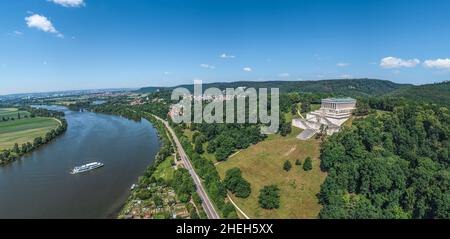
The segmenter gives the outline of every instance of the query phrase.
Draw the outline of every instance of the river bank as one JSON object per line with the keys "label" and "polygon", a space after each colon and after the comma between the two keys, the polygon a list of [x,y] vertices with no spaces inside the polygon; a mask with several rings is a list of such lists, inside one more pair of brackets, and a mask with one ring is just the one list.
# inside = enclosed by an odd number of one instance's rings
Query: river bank
{"label": "river bank", "polygon": [[[24,156],[23,160],[19,160],[0,168],[0,218],[52,218],[56,219],[75,218],[110,218],[115,217],[125,203],[130,193],[130,188],[145,171],[148,165],[152,163],[159,149],[160,143],[156,130],[150,122],[146,120],[139,122],[126,119],[122,117],[86,112],[74,112],[64,109],[69,126],[65,134],[52,143],[28,155]],[[71,175],[70,171],[73,167],[94,161],[105,163],[105,167],[82,175]]]}
{"label": "river bank", "polygon": [[[195,195],[191,198],[188,194],[187,198],[172,186],[174,182],[182,184],[182,180],[178,181],[177,176],[186,172],[181,169],[177,163],[177,156],[174,150],[173,140],[171,139],[164,126],[160,121],[146,113],[146,119],[152,122],[158,132],[162,144],[160,150],[153,163],[148,168],[146,172],[135,186],[131,194],[118,217],[120,219],[193,219],[206,217],[201,205],[198,195]],[[188,177],[183,180],[193,185],[192,180]]]}
{"label": "river bank", "polygon": [[[64,118],[64,113],[45,109],[36,109],[30,108],[28,114],[23,117],[18,116],[18,118],[10,121],[4,121],[0,123],[0,135],[2,138],[0,145],[7,144],[11,145],[10,148],[4,148],[0,147],[0,166],[3,166],[19,159],[35,151],[48,144],[52,143],[56,138],[65,133],[67,129],[67,122]],[[57,122],[57,127],[54,122]]]}

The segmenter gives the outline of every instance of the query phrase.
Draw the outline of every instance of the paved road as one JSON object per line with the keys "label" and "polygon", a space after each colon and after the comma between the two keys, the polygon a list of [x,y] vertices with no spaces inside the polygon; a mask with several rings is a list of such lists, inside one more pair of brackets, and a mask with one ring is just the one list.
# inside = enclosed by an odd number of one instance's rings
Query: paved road
{"label": "paved road", "polygon": [[200,179],[193,168],[178,138],[173,130],[168,123],[168,122],[160,118],[155,115],[151,115],[159,120],[164,123],[164,124],[172,136],[173,140],[174,140],[178,150],[178,153],[184,165],[189,172],[193,180],[196,185],[198,195],[202,198],[202,205],[209,220],[210,219],[220,219],[220,217],[216,211],[209,198],[202,184]]}

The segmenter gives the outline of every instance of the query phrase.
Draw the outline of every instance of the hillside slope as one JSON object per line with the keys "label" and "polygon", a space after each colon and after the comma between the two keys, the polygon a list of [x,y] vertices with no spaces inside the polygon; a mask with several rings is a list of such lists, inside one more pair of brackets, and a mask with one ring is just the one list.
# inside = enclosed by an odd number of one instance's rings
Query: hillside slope
{"label": "hillside slope", "polygon": [[394,96],[403,97],[407,99],[416,100],[439,104],[441,105],[450,106],[450,81],[445,82],[418,86],[413,86],[400,89],[389,94],[389,95]]}
{"label": "hillside slope", "polygon": [[[337,96],[341,95],[346,96],[378,96],[399,90],[399,89],[411,87],[411,85],[399,84],[390,81],[373,79],[340,79],[338,80],[304,81],[270,81],[264,82],[246,81],[226,83],[212,83],[203,85],[203,89],[214,87],[221,89],[242,87],[267,88],[279,88],[282,93],[296,92],[313,93],[329,93]],[[147,93],[154,92],[155,87],[149,87],[138,90],[141,93]],[[192,91],[193,89],[193,85],[182,85],[177,87],[184,87]],[[176,88],[176,87],[169,87],[167,88],[160,88],[170,90]]]}

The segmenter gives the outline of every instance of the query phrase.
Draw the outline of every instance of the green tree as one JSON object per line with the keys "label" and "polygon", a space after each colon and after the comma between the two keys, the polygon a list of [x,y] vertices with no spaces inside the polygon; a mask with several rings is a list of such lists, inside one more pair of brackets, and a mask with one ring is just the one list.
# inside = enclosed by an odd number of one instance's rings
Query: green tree
{"label": "green tree", "polygon": [[201,137],[200,136],[196,138],[194,149],[196,153],[201,154],[203,154],[204,153],[203,144]]}
{"label": "green tree", "polygon": [[154,202],[156,207],[162,207],[163,205],[163,201],[160,196],[156,195],[155,194],[152,198],[153,202]]}
{"label": "green tree", "polygon": [[288,135],[292,132],[292,126],[291,122],[283,122],[280,127],[280,135],[284,137]]}
{"label": "green tree", "polygon": [[197,192],[195,192],[192,194],[192,198],[195,204],[199,206],[203,205],[202,204],[202,200],[200,196],[199,196]]}
{"label": "green tree", "polygon": [[245,180],[242,176],[242,171],[238,168],[232,168],[227,171],[226,174],[224,181],[223,181],[227,190],[228,190],[232,193],[237,197],[243,198],[247,198],[251,193],[251,188],[250,183]]}
{"label": "green tree", "polygon": [[211,154],[215,152],[216,148],[215,143],[213,142],[209,142],[207,148],[207,152]]}
{"label": "green tree", "polygon": [[226,203],[223,208],[222,211],[223,214],[226,219],[233,219],[234,215],[233,212],[236,213],[235,207],[230,203]]}
{"label": "green tree", "polygon": [[258,201],[261,208],[266,209],[278,209],[280,206],[280,199],[279,190],[278,186],[274,185],[269,185],[271,186],[264,186],[264,187],[260,192],[259,199]]}
{"label": "green tree", "polygon": [[190,201],[191,196],[196,190],[196,187],[187,169],[182,168],[175,171],[172,185],[180,201],[185,203]]}
{"label": "green tree", "polygon": [[42,137],[38,137],[34,139],[33,146],[36,148],[40,146],[41,144],[42,146],[43,141]]}
{"label": "green tree", "polygon": [[283,166],[283,169],[287,172],[289,172],[291,170],[292,166],[291,162],[288,160],[286,160]]}
{"label": "green tree", "polygon": [[320,188],[319,200],[323,207],[320,213],[320,218],[450,218],[450,202],[445,198],[449,195],[450,181],[446,149],[450,146],[448,141],[450,133],[449,126],[450,114],[447,108],[420,103],[400,103],[387,99],[368,100],[372,108],[390,111],[372,115],[354,121],[352,126],[329,138],[323,143],[321,151],[321,169],[328,172],[327,178]]}
{"label": "green tree", "polygon": [[12,151],[17,154],[20,154],[20,149],[18,143],[15,143],[13,147],[13,150]]}
{"label": "green tree", "polygon": [[303,102],[301,105],[301,113],[306,113],[311,111],[311,104],[308,102]]}
{"label": "green tree", "polygon": [[370,112],[370,106],[366,102],[359,100],[356,105],[356,110],[354,111],[354,115],[359,116],[364,116],[369,114]]}
{"label": "green tree", "polygon": [[313,166],[312,165],[312,159],[309,157],[308,156],[305,160],[304,165],[303,163],[303,167],[304,171],[308,171],[312,170]]}

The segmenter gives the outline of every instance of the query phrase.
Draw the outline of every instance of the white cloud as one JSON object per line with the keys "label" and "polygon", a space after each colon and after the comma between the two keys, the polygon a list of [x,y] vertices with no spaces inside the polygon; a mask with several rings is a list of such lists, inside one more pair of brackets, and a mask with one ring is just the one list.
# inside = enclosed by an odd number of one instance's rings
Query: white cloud
{"label": "white cloud", "polygon": [[278,77],[282,78],[286,78],[291,76],[290,75],[289,73],[280,73],[278,76]]}
{"label": "white cloud", "polygon": [[244,66],[243,71],[248,72],[252,72],[252,68],[248,67],[245,67]]}
{"label": "white cloud", "polygon": [[215,69],[215,66],[207,64],[200,64],[200,67],[208,69]]}
{"label": "white cloud", "polygon": [[341,75],[341,78],[348,79],[352,78],[352,75],[348,74],[343,74],[345,75]]}
{"label": "white cloud", "polygon": [[426,60],[423,64],[423,66],[428,68],[445,69],[450,69],[450,59],[446,58],[447,59],[440,59],[430,60]]}
{"label": "white cloud", "polygon": [[392,69],[405,67],[407,68],[411,68],[417,66],[419,63],[420,65],[420,60],[416,59],[404,60],[400,58],[392,57],[386,57],[381,60],[380,66],[387,69]]}
{"label": "white cloud", "polygon": [[339,67],[346,67],[352,65],[350,63],[342,62],[335,64]]}
{"label": "white cloud", "polygon": [[31,28],[35,28],[48,33],[52,33],[57,35],[58,37],[63,38],[63,35],[57,31],[50,20],[49,20],[44,16],[36,14],[34,14],[34,15],[26,17],[25,19],[27,26]]}
{"label": "white cloud", "polygon": [[226,55],[228,54],[224,53],[220,56],[220,58],[227,59],[232,59],[236,57],[232,55]]}
{"label": "white cloud", "polygon": [[84,0],[49,0],[47,1],[52,2],[59,5],[66,7],[80,7],[85,6],[85,4]]}

